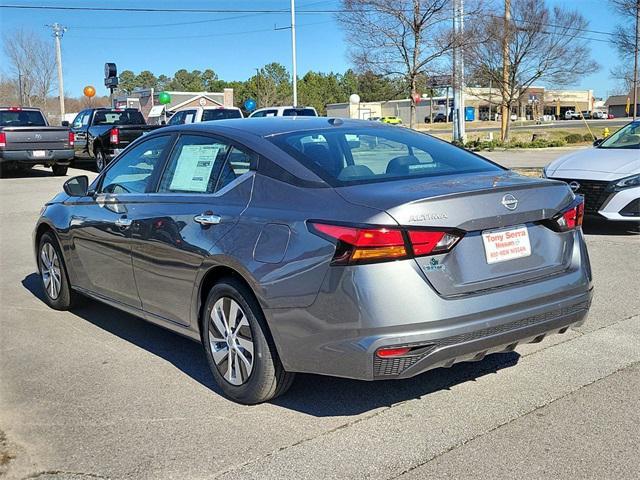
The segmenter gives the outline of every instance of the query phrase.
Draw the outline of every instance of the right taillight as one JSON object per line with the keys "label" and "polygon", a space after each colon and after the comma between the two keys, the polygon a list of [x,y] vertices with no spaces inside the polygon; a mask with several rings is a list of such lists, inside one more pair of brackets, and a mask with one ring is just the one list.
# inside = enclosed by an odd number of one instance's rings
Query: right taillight
{"label": "right taillight", "polygon": [[74,132],[70,132],[72,131],[68,132],[68,140],[69,146],[74,146],[75,140],[75,136]]}
{"label": "right taillight", "polygon": [[119,143],[119,132],[118,128],[112,128],[110,132],[110,143],[114,145],[120,144]]}
{"label": "right taillight", "polygon": [[554,230],[563,232],[575,229],[582,226],[584,215],[584,197],[577,195],[573,203],[567,208],[558,213],[552,220],[552,226]]}
{"label": "right taillight", "polygon": [[420,229],[408,229],[378,226],[358,226],[342,225],[313,221],[308,223],[310,231],[336,243],[336,251],[331,264],[338,265],[372,263],[445,253],[451,250],[462,237],[464,233],[458,230]]}

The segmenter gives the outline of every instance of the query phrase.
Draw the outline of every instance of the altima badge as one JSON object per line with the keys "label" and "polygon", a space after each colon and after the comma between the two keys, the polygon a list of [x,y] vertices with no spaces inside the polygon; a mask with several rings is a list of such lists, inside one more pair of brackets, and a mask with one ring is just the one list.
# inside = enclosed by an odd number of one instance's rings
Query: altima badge
{"label": "altima badge", "polygon": [[516,197],[511,194],[505,194],[502,198],[501,202],[504,207],[510,210],[514,210],[516,209],[518,205],[518,201]]}

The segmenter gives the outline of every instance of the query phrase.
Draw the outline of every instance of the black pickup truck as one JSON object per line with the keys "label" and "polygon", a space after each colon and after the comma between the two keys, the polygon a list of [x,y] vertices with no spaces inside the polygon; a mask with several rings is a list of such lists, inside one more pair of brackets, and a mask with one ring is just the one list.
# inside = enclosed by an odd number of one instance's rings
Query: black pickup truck
{"label": "black pickup truck", "polygon": [[70,127],[75,136],[75,161],[89,160],[94,162],[98,171],[104,169],[110,160],[137,138],[160,126],[147,125],[143,116],[137,109],[122,109],[100,108],[83,110],[76,117]]}
{"label": "black pickup truck", "polygon": [[46,118],[39,109],[23,107],[0,107],[0,175],[10,170],[27,170],[36,165],[43,165],[52,168],[54,175],[64,176],[74,155],[73,145],[74,137],[68,127],[61,127],[49,126]]}

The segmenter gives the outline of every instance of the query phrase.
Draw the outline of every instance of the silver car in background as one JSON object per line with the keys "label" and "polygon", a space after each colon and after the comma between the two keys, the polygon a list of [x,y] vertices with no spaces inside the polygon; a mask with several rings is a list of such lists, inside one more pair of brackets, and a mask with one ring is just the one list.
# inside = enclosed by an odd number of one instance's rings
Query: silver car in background
{"label": "silver car in background", "polygon": [[541,341],[548,333],[562,333],[585,320],[592,297],[591,271],[581,228],[584,203],[565,183],[522,176],[431,136],[372,122],[322,118],[282,118],[230,120],[163,128],[146,135],[127,148],[90,186],[85,176],[68,179],[62,192],[45,206],[34,231],[34,246],[47,304],[58,309],[70,309],[81,293],[202,342],[213,376],[226,396],[243,403],[263,402],[285,392],[297,371],[367,380],[408,378],[435,368],[481,359],[487,354],[512,351],[519,343]]}

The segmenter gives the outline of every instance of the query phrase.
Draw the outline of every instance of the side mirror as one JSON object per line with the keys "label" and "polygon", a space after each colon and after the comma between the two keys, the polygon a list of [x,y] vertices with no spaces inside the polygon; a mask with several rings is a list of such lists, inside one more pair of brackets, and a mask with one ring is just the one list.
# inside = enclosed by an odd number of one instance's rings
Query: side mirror
{"label": "side mirror", "polygon": [[596,147],[600,145],[604,140],[604,138],[600,138],[602,139],[597,139],[593,142],[593,146]]}
{"label": "side mirror", "polygon": [[65,127],[69,127],[70,125],[70,124],[67,120],[61,122],[61,126]]}
{"label": "side mirror", "polygon": [[88,192],[89,182],[88,176],[84,175],[72,177],[63,184],[63,188],[64,192],[73,197],[82,197],[87,196]]}
{"label": "side mirror", "polygon": [[161,125],[163,126],[167,124],[168,123],[164,120],[163,119],[160,123],[160,125]]}

